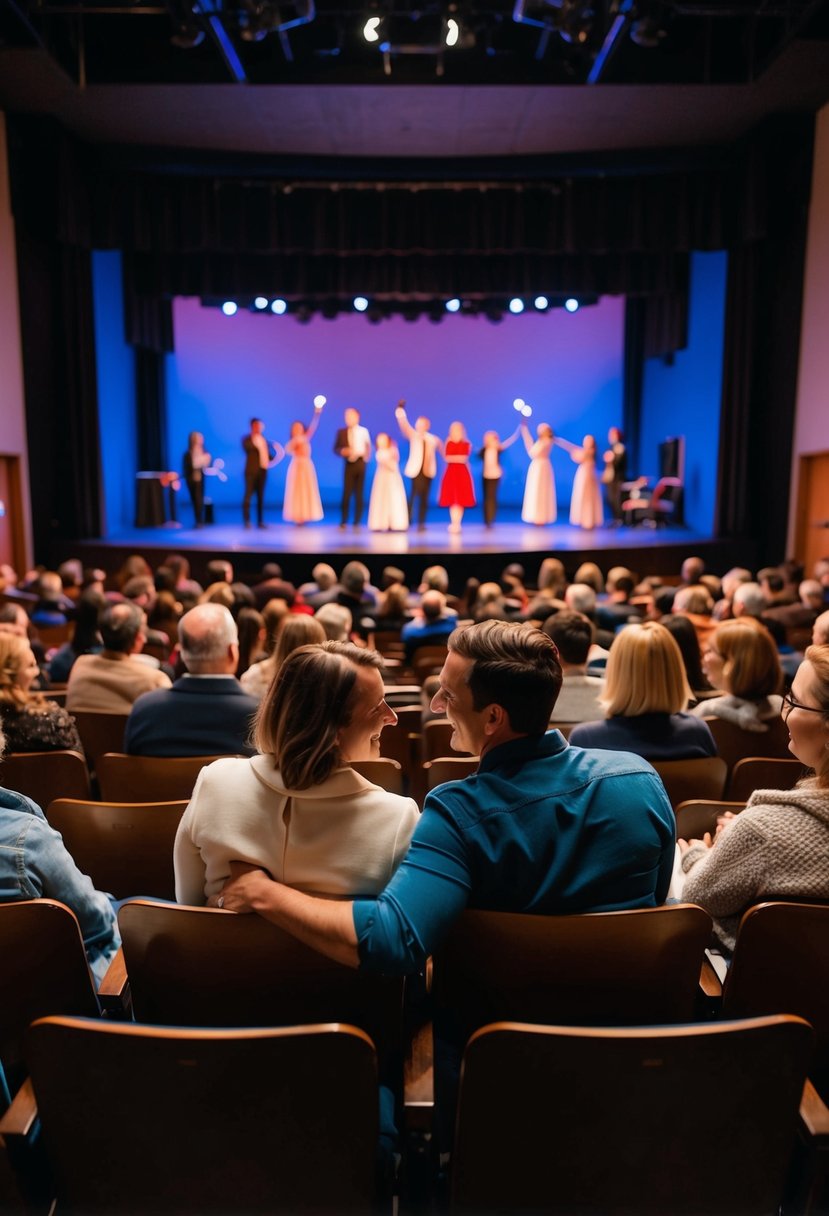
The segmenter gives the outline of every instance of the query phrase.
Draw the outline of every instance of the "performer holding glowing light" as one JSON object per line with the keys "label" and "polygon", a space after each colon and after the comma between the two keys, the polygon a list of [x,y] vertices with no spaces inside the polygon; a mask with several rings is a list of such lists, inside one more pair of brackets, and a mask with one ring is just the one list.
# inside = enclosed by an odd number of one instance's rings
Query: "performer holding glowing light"
{"label": "performer holding glowing light", "polygon": [[513,406],[522,416],[520,427],[526,450],[530,458],[530,465],[527,473],[521,517],[524,522],[541,526],[555,522],[557,514],[556,494],[551,455],[555,439],[552,427],[546,423],[539,423],[534,441],[526,421],[532,414],[532,409],[522,399],[516,399]]}
{"label": "performer holding glowing light", "polygon": [[283,520],[300,525],[323,520],[324,514],[319,492],[317,475],[311,456],[311,440],[315,434],[326,399],[318,395],[314,400],[314,416],[307,427],[297,420],[292,424],[290,437],[285,446],[285,451],[291,458],[287,474],[283,506]]}

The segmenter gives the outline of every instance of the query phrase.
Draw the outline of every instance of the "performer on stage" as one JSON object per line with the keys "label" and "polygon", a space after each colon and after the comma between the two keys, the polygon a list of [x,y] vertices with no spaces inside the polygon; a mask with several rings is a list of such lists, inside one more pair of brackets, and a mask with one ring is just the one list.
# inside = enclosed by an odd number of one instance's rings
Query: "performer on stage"
{"label": "performer on stage", "polygon": [[619,526],[623,521],[622,503],[624,496],[622,487],[627,478],[627,458],[623,432],[617,427],[611,427],[608,433],[609,448],[604,454],[604,469],[602,475],[602,481],[606,488],[607,499],[613,518],[613,526]]}
{"label": "performer on stage", "polygon": [[204,471],[211,463],[211,455],[204,448],[204,435],[197,431],[191,431],[188,438],[188,448],[183,457],[183,473],[189,492],[194,512],[196,528],[201,528],[204,523]]}
{"label": "performer on stage", "polygon": [[399,452],[396,444],[387,433],[381,432],[376,435],[376,456],[377,466],[372,485],[368,513],[368,528],[373,531],[407,531],[409,520],[405,488],[399,469]]}
{"label": "performer on stage", "polygon": [[311,440],[316,432],[323,406],[315,404],[313,419],[307,429],[298,420],[292,424],[290,437],[284,448],[291,458],[287,473],[283,506],[283,520],[300,525],[321,520],[324,516],[319,492],[317,475],[311,457]]}
{"label": "performer on stage", "polygon": [[359,411],[354,408],[345,409],[344,418],[345,426],[337,430],[334,451],[344,459],[344,477],[340,529],[346,529],[350,501],[354,499],[354,513],[353,522],[355,527],[359,526],[363,510],[363,500],[366,466],[371,454],[371,439],[368,429],[361,425]]}
{"label": "performer on stage", "polygon": [[498,433],[494,431],[486,431],[483,438],[483,446],[479,453],[483,460],[483,480],[484,502],[483,506],[485,526],[490,530],[494,525],[497,509],[497,492],[503,473],[499,455],[515,442],[520,432],[520,424],[507,440],[501,442]]}
{"label": "performer on stage", "polygon": [[450,522],[448,530],[452,533],[460,533],[465,508],[474,506],[476,502],[473,483],[469,467],[469,460],[472,446],[468,439],[463,424],[458,421],[453,421],[450,426],[449,434],[443,448],[443,455],[447,465],[444,472],[439,494],[439,506],[448,507],[450,512]]}
{"label": "performer on stage", "polygon": [[603,510],[601,490],[596,470],[597,448],[595,438],[591,435],[586,435],[581,446],[559,438],[554,441],[569,452],[572,460],[579,465],[574,480],[571,497],[570,516],[571,525],[590,530],[603,522]]}
{"label": "performer on stage", "polygon": [[556,493],[551,458],[551,454],[554,442],[554,432],[549,424],[540,423],[537,428],[537,437],[534,442],[526,422],[521,421],[520,427],[526,450],[531,460],[527,475],[521,517],[524,522],[540,525],[555,523],[557,514]]}
{"label": "performer on stage", "polygon": [[410,523],[414,521],[414,501],[418,501],[418,531],[424,531],[430,488],[437,471],[436,453],[441,447],[441,440],[430,432],[430,420],[423,416],[418,417],[414,427],[409,423],[405,408],[405,400],[400,400],[395,413],[401,431],[409,441],[409,455],[404,471],[405,475],[412,479],[408,503]]}
{"label": "performer on stage", "polygon": [[250,527],[250,502],[255,493],[257,500],[257,520],[259,528],[264,528],[264,495],[268,469],[278,463],[284,457],[284,449],[278,444],[270,444],[264,437],[264,422],[259,418],[252,418],[250,422],[250,433],[242,439],[242,445],[246,454],[245,473],[245,492],[243,500],[243,518],[245,528]]}

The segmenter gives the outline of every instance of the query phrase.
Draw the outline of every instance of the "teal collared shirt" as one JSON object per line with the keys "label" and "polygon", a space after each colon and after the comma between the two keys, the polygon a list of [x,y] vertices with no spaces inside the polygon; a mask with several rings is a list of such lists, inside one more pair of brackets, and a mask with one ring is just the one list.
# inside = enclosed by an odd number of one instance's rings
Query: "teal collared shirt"
{"label": "teal collared shirt", "polygon": [[634,754],[572,748],[556,729],[544,735],[514,739],[485,753],[476,775],[439,786],[428,794],[409,850],[393,879],[376,900],[355,901],[353,913],[361,964],[367,969],[398,973],[418,970],[456,916],[466,907],[550,915],[653,907],[665,902],[674,858],[675,818],[661,782],[651,765]]}

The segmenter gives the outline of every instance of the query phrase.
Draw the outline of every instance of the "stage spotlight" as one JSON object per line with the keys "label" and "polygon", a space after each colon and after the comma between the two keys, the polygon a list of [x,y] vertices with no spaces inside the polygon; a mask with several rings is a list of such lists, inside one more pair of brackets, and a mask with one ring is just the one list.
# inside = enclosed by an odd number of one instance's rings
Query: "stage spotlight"
{"label": "stage spotlight", "polygon": [[222,305],[222,311],[224,315],[229,317],[235,315],[238,309],[237,304],[233,301],[225,301]]}
{"label": "stage spotlight", "polygon": [[327,400],[324,395],[318,395],[314,397],[313,402],[315,408],[321,408],[325,405]]}
{"label": "stage spotlight", "polygon": [[524,311],[524,302],[519,298],[512,298],[509,303],[509,311],[514,315],[518,315]]}
{"label": "stage spotlight", "polygon": [[369,302],[364,296],[356,296],[353,301],[353,306],[356,311],[363,313],[369,308]]}
{"label": "stage spotlight", "polygon": [[537,310],[542,311],[547,309],[549,304],[548,298],[542,294],[534,298],[534,306]]}
{"label": "stage spotlight", "polygon": [[521,410],[521,413],[524,418],[528,418],[532,416],[533,411],[531,406],[527,404],[524,404]]}
{"label": "stage spotlight", "polygon": [[525,406],[525,401],[519,397],[513,400],[513,408],[517,411],[522,412]]}
{"label": "stage spotlight", "polygon": [[366,22],[363,28],[363,35],[366,41],[373,43],[379,41],[379,35],[378,28],[381,22],[381,17],[377,16],[371,16]]}
{"label": "stage spotlight", "polygon": [[283,315],[287,310],[287,305],[286,301],[280,298],[276,298],[271,304],[271,312],[277,315]]}
{"label": "stage spotlight", "polygon": [[254,305],[257,310],[263,310],[267,308],[268,304],[267,298],[261,296],[257,296],[254,301]]}
{"label": "stage spotlight", "polygon": [[459,311],[461,307],[461,301],[457,298],[453,298],[446,301],[445,307],[448,312],[455,313]]}
{"label": "stage spotlight", "polygon": [[448,18],[446,25],[445,43],[447,47],[453,47],[457,45],[460,34],[460,27],[458,22],[453,18]]}
{"label": "stage spotlight", "polygon": [[574,314],[579,308],[579,301],[571,296],[565,302],[564,306],[567,311]]}

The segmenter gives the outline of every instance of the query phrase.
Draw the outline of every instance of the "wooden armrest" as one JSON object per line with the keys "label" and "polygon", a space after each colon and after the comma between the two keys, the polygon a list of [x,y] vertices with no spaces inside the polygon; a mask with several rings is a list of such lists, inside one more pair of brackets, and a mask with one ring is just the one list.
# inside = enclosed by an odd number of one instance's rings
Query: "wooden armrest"
{"label": "wooden armrest", "polygon": [[711,999],[721,999],[722,995],[722,985],[716,971],[707,957],[705,957],[702,963],[699,980],[699,986],[704,996]]}
{"label": "wooden armrest", "polygon": [[130,1000],[128,976],[122,948],[119,947],[103,978],[98,991],[99,1002],[103,1011],[112,1016],[124,1016],[128,1010]]}
{"label": "wooden armrest", "polygon": [[800,1106],[800,1118],[807,1132],[813,1139],[820,1140],[826,1139],[829,1144],[829,1110],[808,1078],[805,1084]]}
{"label": "wooden armrest", "polygon": [[404,1102],[405,1120],[407,1131],[429,1133],[432,1129],[434,1105],[434,1056],[433,1029],[431,1021],[426,1021],[415,1029],[409,1040],[404,1066]]}
{"label": "wooden armrest", "polygon": [[26,1078],[14,1098],[10,1106],[0,1120],[0,1138],[6,1141],[13,1140],[23,1140],[28,1137],[37,1118],[37,1104],[30,1078]]}

